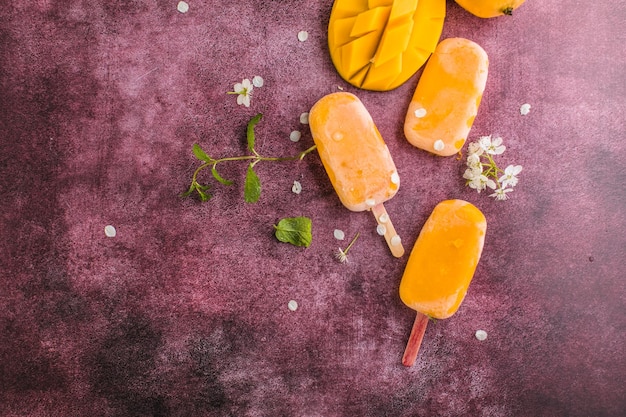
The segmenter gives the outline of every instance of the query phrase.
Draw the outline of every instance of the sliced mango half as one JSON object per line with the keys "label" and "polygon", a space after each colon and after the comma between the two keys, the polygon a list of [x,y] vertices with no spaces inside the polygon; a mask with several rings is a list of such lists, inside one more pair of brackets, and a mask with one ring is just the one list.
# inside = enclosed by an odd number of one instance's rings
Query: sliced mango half
{"label": "sliced mango half", "polygon": [[331,58],[340,76],[354,86],[367,90],[386,91],[396,88],[409,79],[426,61],[435,49],[441,36],[446,9],[446,0],[335,0],[331,13],[328,29],[328,39]]}

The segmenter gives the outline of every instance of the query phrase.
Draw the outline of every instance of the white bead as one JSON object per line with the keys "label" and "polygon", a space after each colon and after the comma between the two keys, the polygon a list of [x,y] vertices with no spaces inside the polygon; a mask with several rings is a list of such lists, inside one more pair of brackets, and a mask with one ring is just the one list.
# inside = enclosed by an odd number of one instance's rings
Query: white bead
{"label": "white bead", "polygon": [[189,9],[189,4],[184,1],[179,1],[179,3],[177,5],[177,10],[181,13],[186,13]]}
{"label": "white bead", "polygon": [[414,113],[415,117],[420,118],[421,118],[425,117],[427,113],[426,109],[422,108],[418,108],[420,109],[416,109]]}
{"label": "white bead", "polygon": [[308,32],[306,31],[300,31],[297,36],[299,41],[302,42],[306,41],[308,38]]}
{"label": "white bead", "polygon": [[258,75],[253,77],[252,83],[254,86],[259,88],[263,86],[264,84],[264,80],[260,75],[259,77]]}
{"label": "white bead", "polygon": [[290,140],[293,142],[298,142],[301,138],[301,132],[297,131],[292,131],[290,134]]}
{"label": "white bead", "polygon": [[116,236],[116,231],[115,227],[111,225],[107,225],[106,227],[105,225],[104,231],[106,236],[111,238]]}

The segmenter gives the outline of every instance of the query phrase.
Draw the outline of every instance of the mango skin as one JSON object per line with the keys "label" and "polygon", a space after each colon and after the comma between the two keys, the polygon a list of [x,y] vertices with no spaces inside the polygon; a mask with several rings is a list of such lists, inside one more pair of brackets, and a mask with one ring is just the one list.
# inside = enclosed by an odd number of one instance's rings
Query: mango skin
{"label": "mango skin", "polygon": [[485,18],[491,18],[506,15],[511,15],[513,11],[523,4],[526,0],[455,0],[460,6],[470,13],[478,17]]}
{"label": "mango skin", "polygon": [[410,78],[426,61],[434,50],[441,35],[446,9],[446,0],[335,0],[331,13],[328,28],[328,40],[329,50],[334,66],[341,77],[354,86],[362,89],[376,91],[387,91],[398,87]]}
{"label": "mango skin", "polygon": [[457,311],[465,296],[482,253],[487,227],[485,216],[478,208],[467,201],[458,200],[444,200],[437,205],[424,225],[413,248],[405,269],[399,288],[399,295],[404,304],[417,311],[432,318],[443,319],[450,317]]}

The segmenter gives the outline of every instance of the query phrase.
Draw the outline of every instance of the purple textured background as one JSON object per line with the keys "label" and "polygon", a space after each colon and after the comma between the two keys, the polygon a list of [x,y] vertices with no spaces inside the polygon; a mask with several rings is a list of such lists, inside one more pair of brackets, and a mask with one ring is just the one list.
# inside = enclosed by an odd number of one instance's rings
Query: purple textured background
{"label": "purple textured background", "polygon": [[[92,1],[17,0],[0,7],[0,416],[620,416],[625,411],[625,259],[626,247],[625,2],[529,1],[510,18],[478,19],[450,1],[442,37],[463,36],[480,43],[490,56],[490,78],[470,139],[487,134],[502,135],[508,148],[501,161],[525,166],[511,200],[498,203],[463,186],[463,161],[433,156],[410,146],[401,133],[405,112],[420,73],[392,92],[378,93],[355,90],[340,79],[331,64],[326,44],[326,26],[333,1],[189,1],[189,13],[178,13],[176,0]],[[179,198],[197,164],[190,149],[196,141],[215,157],[245,153],[245,126],[252,114],[265,113],[256,133],[259,152],[269,155],[292,155],[312,145],[309,131],[298,119],[318,98],[340,87],[357,94],[369,109],[393,155],[402,180],[399,193],[386,206],[409,251],[431,209],[443,198],[463,198],[482,208],[490,224],[483,256],[465,301],[454,317],[429,325],[417,364],[408,370],[399,363],[415,315],[398,300],[397,289],[407,257],[394,259],[377,233],[371,214],[347,212],[338,201],[315,152],[302,161],[257,165],[264,189],[257,205],[243,203],[244,163],[222,165],[221,174],[238,182],[234,187],[213,186],[214,199],[207,203]],[[284,216],[311,216],[314,238],[309,249],[276,242],[271,226]],[[225,94],[237,82],[257,75],[264,77],[265,87],[255,90],[250,109],[236,105],[235,97]],[[332,236],[335,227],[360,236],[345,265],[332,259],[339,242]],[[303,130],[302,141],[291,143],[289,132]],[[294,179],[304,186],[300,196],[290,192]],[[117,237],[106,238],[104,226],[115,225]],[[518,113],[523,102],[533,105],[528,116]],[[481,343],[473,335],[478,328],[489,332]],[[286,308],[291,298],[300,304],[295,313]],[[297,40],[299,30],[310,32],[306,43]]]}

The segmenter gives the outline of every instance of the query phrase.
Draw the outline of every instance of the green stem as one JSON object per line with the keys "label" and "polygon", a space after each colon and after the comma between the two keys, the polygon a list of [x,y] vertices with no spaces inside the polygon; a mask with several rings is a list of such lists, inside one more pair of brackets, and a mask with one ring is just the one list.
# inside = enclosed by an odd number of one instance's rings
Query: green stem
{"label": "green stem", "polygon": [[194,172],[192,176],[192,184],[196,184],[197,182],[197,177],[201,171],[210,166],[211,166],[212,162],[206,162],[198,167]]}
{"label": "green stem", "polygon": [[[286,157],[269,157],[263,156],[259,154],[254,151],[254,155],[248,155],[233,157],[228,157],[217,159],[215,160],[215,164],[223,162],[232,161],[251,160],[255,160],[253,163],[255,164],[261,161],[280,162],[297,160],[301,160],[309,153],[316,149],[318,147],[314,144],[313,146],[302,152],[294,156]],[[210,164],[204,164],[205,167]]]}
{"label": "green stem", "polygon": [[192,178],[192,183],[197,183],[197,177],[201,171],[211,166],[215,167],[219,163],[233,161],[253,160],[252,164],[253,166],[262,161],[279,162],[298,160],[302,160],[305,156],[313,151],[318,147],[314,145],[309,148],[301,152],[294,156],[286,157],[268,157],[262,156],[253,150],[254,155],[247,155],[232,157],[227,157],[216,159],[211,158],[210,162],[206,162],[199,166],[194,172]]}

